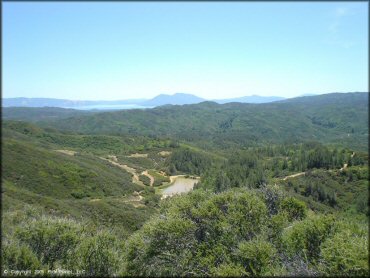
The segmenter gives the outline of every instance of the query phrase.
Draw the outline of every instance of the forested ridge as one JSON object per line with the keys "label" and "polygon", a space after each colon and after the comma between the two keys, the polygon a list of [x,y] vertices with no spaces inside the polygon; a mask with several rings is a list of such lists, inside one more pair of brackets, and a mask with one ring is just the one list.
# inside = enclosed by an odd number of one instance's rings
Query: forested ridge
{"label": "forested ridge", "polygon": [[[349,93],[305,97],[266,104],[251,104],[231,103],[221,105],[209,102],[192,105],[158,107],[153,109],[81,114],[57,110],[52,116],[49,108],[34,110],[27,121],[30,110],[18,107],[15,114],[9,109],[2,124],[2,270],[15,270],[42,270],[65,269],[69,275],[105,276],[369,276],[368,229],[368,118],[368,93]],[[169,187],[177,176],[196,180],[193,190],[185,194],[163,198],[163,190]]]}
{"label": "forested ridge", "polygon": [[94,115],[73,117],[54,122],[50,125],[66,130],[92,134],[112,134],[117,135],[124,134],[162,136],[169,136],[195,143],[209,148],[213,147],[217,149],[222,148],[263,145],[269,143],[298,143],[304,140],[314,140],[327,143],[336,143],[365,150],[367,150],[368,130],[368,93],[350,93],[348,94],[332,94],[297,98],[285,101],[263,104],[230,103],[221,105],[213,102],[204,102],[199,104],[178,106],[168,105],[151,109],[128,111],[123,111],[100,113]]}

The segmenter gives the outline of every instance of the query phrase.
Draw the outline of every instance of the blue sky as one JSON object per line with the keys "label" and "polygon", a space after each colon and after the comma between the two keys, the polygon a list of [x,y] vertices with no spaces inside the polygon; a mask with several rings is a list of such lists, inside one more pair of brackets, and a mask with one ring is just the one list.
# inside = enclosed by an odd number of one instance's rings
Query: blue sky
{"label": "blue sky", "polygon": [[277,95],[289,97],[310,93],[320,93],[362,91],[368,91],[368,2],[302,2],[298,3],[288,2],[251,2],[205,2],[201,3],[189,2],[113,2],[17,3],[3,2],[3,97],[43,97],[77,99],[112,99],[151,98],[161,93],[172,94],[177,92],[190,93],[209,99],[237,97],[255,94],[267,96]]}

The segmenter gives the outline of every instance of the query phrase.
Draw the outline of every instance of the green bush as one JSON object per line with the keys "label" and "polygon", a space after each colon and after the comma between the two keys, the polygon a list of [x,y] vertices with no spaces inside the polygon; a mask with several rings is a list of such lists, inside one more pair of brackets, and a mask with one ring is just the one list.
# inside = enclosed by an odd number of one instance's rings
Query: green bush
{"label": "green bush", "polygon": [[236,265],[232,263],[226,264],[228,263],[224,263],[219,266],[212,269],[211,272],[211,276],[228,277],[232,277],[247,276],[247,273],[246,273],[244,268],[240,265]]}
{"label": "green bush", "polygon": [[143,182],[145,185],[150,186],[150,178],[145,175],[139,175],[139,180]]}
{"label": "green bush", "polygon": [[[96,231],[96,227],[77,222],[67,218],[62,218],[47,216],[44,215],[33,219],[29,219],[25,218],[17,223],[13,233],[7,233],[3,247],[2,257],[3,267],[7,269],[20,270],[30,269],[30,270],[47,268],[48,269],[60,268],[74,270],[85,270],[84,274],[90,276],[109,276],[118,275],[123,264],[122,259],[122,242],[110,231]],[[15,214],[7,212],[7,218]],[[23,215],[20,214],[16,216],[18,218]]]}
{"label": "green bush", "polygon": [[303,258],[310,263],[315,263],[319,258],[321,249],[321,244],[330,236],[335,232],[335,226],[334,217],[329,215],[330,216],[315,216],[311,218],[308,218],[303,221],[294,223],[293,226],[290,226],[285,229],[282,236],[284,248],[285,253],[290,257],[299,256]]}
{"label": "green bush", "polygon": [[80,190],[75,190],[77,191],[73,191],[71,192],[71,196],[72,196],[77,199],[81,199],[85,197],[89,197],[91,195],[87,193]]}
{"label": "green bush", "polygon": [[260,187],[257,191],[262,197],[268,209],[269,215],[274,215],[278,213],[280,209],[280,204],[283,199],[284,199],[285,195],[284,191],[282,191],[279,187],[271,185],[265,185]]}
{"label": "green bush", "polygon": [[346,229],[339,232],[324,242],[321,248],[321,269],[323,273],[329,275],[352,276],[369,276],[369,263],[368,240],[368,236],[366,232],[362,234],[354,232],[349,229]]}
{"label": "green bush", "polygon": [[264,240],[258,238],[247,242],[243,242],[238,246],[237,255],[238,260],[244,267],[247,273],[254,275],[266,275],[270,274],[273,269],[273,265],[277,262],[276,257],[277,251],[272,244]]}
{"label": "green bush", "polygon": [[73,253],[76,246],[80,240],[81,227],[78,223],[68,219],[47,217],[43,217],[40,219],[27,222],[16,230],[15,235],[21,243],[28,245],[33,252],[43,264],[47,265],[52,268],[53,268],[56,261],[60,261],[64,265]]}
{"label": "green bush", "polygon": [[304,202],[298,200],[292,197],[289,197],[282,200],[280,205],[280,209],[285,212],[287,213],[288,219],[289,221],[300,220],[304,219],[307,215],[307,208]]}
{"label": "green bush", "polygon": [[288,218],[286,213],[285,212],[281,212],[277,214],[270,217],[268,224],[268,239],[272,242],[278,247],[280,247],[284,228],[287,226],[288,222]]}
{"label": "green bush", "polygon": [[170,182],[170,179],[166,176],[164,176],[160,174],[155,171],[151,170],[148,170],[148,172],[152,177],[153,175],[154,181],[154,182],[153,186],[161,186],[163,183]]}
{"label": "green bush", "polygon": [[154,219],[146,224],[141,230],[130,237],[126,245],[125,260],[125,274],[137,276],[179,276],[191,271],[193,266],[188,257],[190,255],[188,251],[194,247],[195,243],[194,235],[195,231],[195,226],[191,221],[178,218],[162,219]]}
{"label": "green bush", "polygon": [[237,273],[240,269],[227,266],[231,259],[233,251],[237,248],[240,241],[250,240],[260,234],[266,225],[267,215],[267,209],[265,204],[257,195],[245,190],[234,190],[216,194],[199,190],[186,195],[174,197],[164,201],[160,209],[160,215],[149,222],[138,232],[129,238],[126,248],[126,270],[128,275],[154,276],[210,275],[218,271],[225,273],[234,269]]}
{"label": "green bush", "polygon": [[1,254],[2,258],[2,268],[5,270],[36,270],[41,269],[41,264],[36,255],[30,248],[24,245],[18,245],[17,243],[7,244],[6,243],[2,245],[2,250]]}
{"label": "green bush", "polygon": [[96,235],[91,237],[89,236],[84,237],[81,242],[76,248],[77,251],[75,253],[73,262],[69,262],[71,266],[77,267],[77,269],[83,270],[86,272],[83,274],[90,276],[111,276],[118,273],[119,267],[122,263],[120,260],[120,255],[118,251],[119,247],[119,243],[117,238],[107,232],[98,232]]}

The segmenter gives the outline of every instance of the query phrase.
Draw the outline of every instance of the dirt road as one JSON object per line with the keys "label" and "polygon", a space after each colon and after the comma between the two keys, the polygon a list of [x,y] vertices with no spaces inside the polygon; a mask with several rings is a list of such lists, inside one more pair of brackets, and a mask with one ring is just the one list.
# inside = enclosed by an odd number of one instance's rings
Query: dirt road
{"label": "dirt road", "polygon": [[122,169],[123,169],[131,174],[132,174],[132,182],[142,186],[146,186],[139,180],[139,178],[138,174],[137,174],[135,169],[128,166],[124,164],[121,164],[117,162],[112,160],[113,159],[108,159],[101,157],[100,158],[102,159],[109,162],[114,165]]}
{"label": "dirt road", "polygon": [[305,175],[305,172],[301,172],[299,173],[298,173],[284,177],[284,178],[281,179],[283,180],[287,180],[288,178],[292,178],[297,177],[303,175]]}
{"label": "dirt road", "polygon": [[147,170],[144,171],[140,174],[147,176],[150,180],[150,186],[153,186],[154,184],[154,177],[149,174]]}

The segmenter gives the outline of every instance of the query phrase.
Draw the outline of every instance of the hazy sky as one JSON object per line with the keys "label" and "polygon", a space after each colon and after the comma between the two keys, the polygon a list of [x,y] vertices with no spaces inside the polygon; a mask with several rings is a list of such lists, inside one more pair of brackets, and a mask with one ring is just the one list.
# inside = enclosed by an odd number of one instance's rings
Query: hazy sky
{"label": "hazy sky", "polygon": [[310,93],[368,91],[368,2],[347,2],[327,3],[303,2],[299,3],[287,2],[274,3],[222,2],[176,2],[169,3],[161,2],[124,2],[98,3],[90,2],[70,3],[17,3],[3,2],[3,97],[44,97],[78,99],[113,99],[150,98],[162,93],[172,94],[177,92],[192,93],[204,98],[227,98],[257,94],[267,96],[277,95],[288,97]]}

